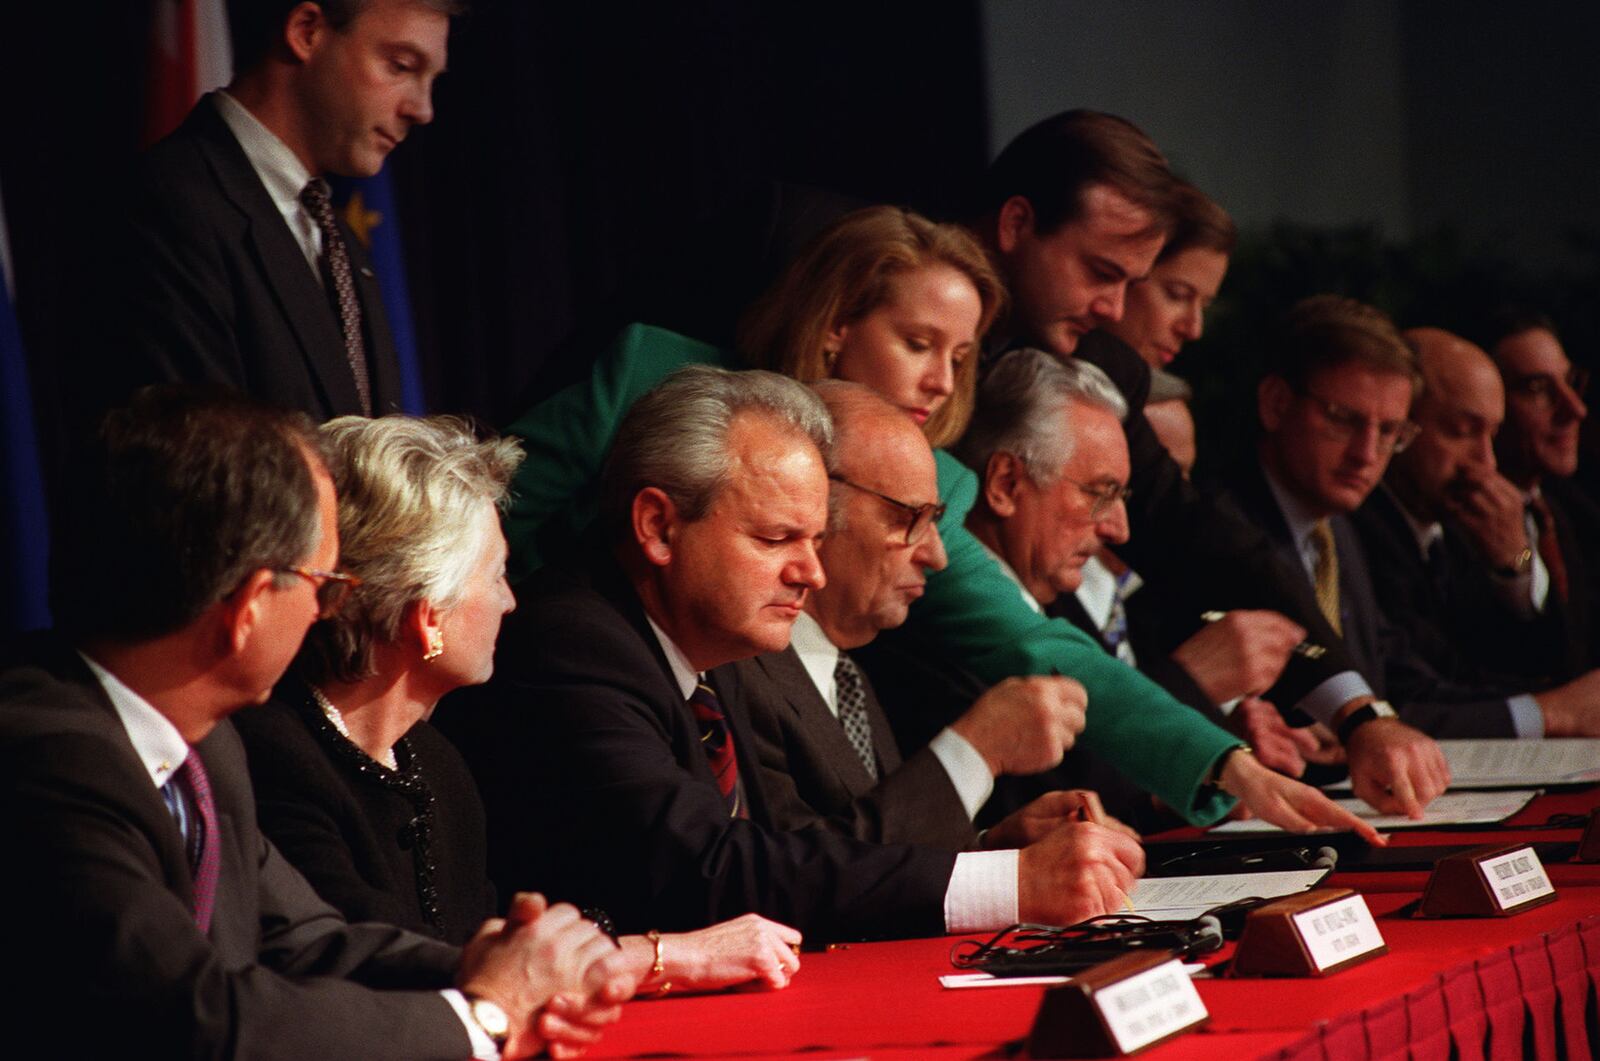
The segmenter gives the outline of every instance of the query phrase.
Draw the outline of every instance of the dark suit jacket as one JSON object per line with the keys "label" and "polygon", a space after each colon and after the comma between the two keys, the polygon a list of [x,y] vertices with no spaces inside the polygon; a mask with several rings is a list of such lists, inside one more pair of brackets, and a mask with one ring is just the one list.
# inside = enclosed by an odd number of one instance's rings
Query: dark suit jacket
{"label": "dark suit jacket", "polygon": [[504,892],[536,886],[555,897],[605,909],[623,931],[697,928],[751,911],[794,925],[816,939],[931,935],[943,932],[943,902],[956,854],[922,847],[865,843],[819,827],[788,831],[775,824],[736,670],[722,667],[708,674],[728,717],[751,817],[733,820],[711,774],[698,729],[632,589],[615,566],[601,561],[593,572],[547,569],[519,587],[519,607],[502,629],[495,677],[481,694],[457,703],[442,721],[474,769],[489,813],[491,874]]}
{"label": "dark suit jacket", "polygon": [[[1402,631],[1390,624],[1382,611],[1358,536],[1346,516],[1329,517],[1339,561],[1340,606],[1344,645],[1377,695],[1391,699],[1401,719],[1436,738],[1511,737],[1516,736],[1503,693],[1454,685],[1417,656]],[[1258,463],[1252,462],[1230,481],[1229,500],[1275,542],[1285,564],[1294,564],[1294,573],[1304,585],[1309,585],[1285,519]]]}
{"label": "dark suit jacket", "polygon": [[233,720],[248,753],[260,828],[324,899],[350,921],[380,921],[438,937],[455,944],[463,944],[494,911],[494,893],[487,876],[487,846],[482,802],[460,753],[426,721],[419,722],[396,744],[397,771],[382,769],[331,725],[303,683],[290,677],[281,682],[268,704],[241,712]]}
{"label": "dark suit jacket", "polygon": [[1347,652],[1318,609],[1298,567],[1288,570],[1270,541],[1257,529],[1197,491],[1182,475],[1151,428],[1142,411],[1151,385],[1149,368],[1132,349],[1108,333],[1096,330],[1083,337],[1074,355],[1105,370],[1128,402],[1130,412],[1123,422],[1131,459],[1130,541],[1114,550],[1149,583],[1149,601],[1164,609],[1163,624],[1176,644],[1200,627],[1200,613],[1214,609],[1256,608],[1279,611],[1307,628],[1309,639],[1330,649],[1319,661],[1294,656],[1267,697],[1286,712],[1329,676],[1359,667],[1353,653]]}
{"label": "dark suit jacket", "polygon": [[[81,384],[90,416],[142,384],[169,381],[224,384],[285,407],[302,410],[318,421],[362,411],[333,303],[210,95],[199,102],[180,128],[147,152],[135,182],[126,225],[111,255],[116,271],[103,326],[94,330]],[[363,315],[374,415],[399,410],[398,359],[374,276],[362,245],[341,222]]]}
{"label": "dark suit jacket", "polygon": [[744,693],[741,703],[747,709],[773,825],[790,829],[821,823],[856,839],[888,843],[920,843],[959,851],[974,846],[977,836],[946,770],[927,745],[903,762],[891,729],[869,681],[865,682],[868,712],[880,778],[875,783],[792,648],[732,664]]}
{"label": "dark suit jacket", "polygon": [[1411,647],[1437,671],[1456,683],[1502,688],[1522,683],[1543,687],[1577,676],[1568,670],[1559,603],[1551,599],[1543,615],[1525,620],[1509,611],[1495,592],[1485,562],[1460,533],[1447,523],[1437,546],[1438,560],[1431,565],[1418,548],[1416,537],[1398,500],[1386,486],[1380,486],[1352,516],[1375,584],[1385,587],[1379,601],[1389,622],[1403,630]]}
{"label": "dark suit jacket", "polygon": [[471,1053],[467,1033],[447,1001],[430,989],[450,986],[459,951],[436,941],[377,924],[349,925],[324,903],[256,829],[254,801],[239,738],[225,721],[197,746],[212,786],[223,850],[210,935],[201,935],[192,914],[192,883],[181,835],[103,690],[76,654],[55,641],[29,645],[22,659],[0,672],[0,781],[9,818],[9,870],[0,876],[0,896],[11,913],[2,997],[22,1018],[7,1022],[12,1040],[34,1028],[76,1056],[125,1054],[131,1044],[150,1057],[209,1056],[309,1057],[370,1056],[459,1059]]}
{"label": "dark suit jacket", "polygon": [[1600,665],[1600,507],[1580,488],[1570,481],[1546,478],[1540,489],[1552,509],[1569,585],[1568,599],[1563,602],[1552,596],[1550,601],[1551,621],[1568,673],[1575,675]]}

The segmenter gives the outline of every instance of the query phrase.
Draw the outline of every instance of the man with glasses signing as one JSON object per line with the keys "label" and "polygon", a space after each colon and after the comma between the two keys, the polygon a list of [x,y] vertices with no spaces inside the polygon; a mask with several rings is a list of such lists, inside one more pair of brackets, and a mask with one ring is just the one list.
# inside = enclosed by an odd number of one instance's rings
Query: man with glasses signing
{"label": "man with glasses signing", "polygon": [[[944,569],[948,559],[935,523],[940,510],[932,454],[923,435],[904,414],[862,386],[829,381],[815,386],[833,417],[837,439],[828,533],[819,550],[828,582],[808,596],[787,649],[733,664],[740,674],[764,772],[772,790],[786,793],[774,815],[787,827],[800,828],[822,818],[828,826],[863,839],[931,844],[961,850],[977,844],[972,820],[992,792],[996,776],[1034,774],[1057,765],[1084,725],[1085,689],[1073,678],[1042,676],[1011,678],[996,685],[913,755],[902,761],[889,720],[851,652],[905,621],[912,603],[922,595],[928,572]],[[989,847],[1023,846],[1091,803],[1092,795],[1059,793],[1042,799],[986,832]]]}

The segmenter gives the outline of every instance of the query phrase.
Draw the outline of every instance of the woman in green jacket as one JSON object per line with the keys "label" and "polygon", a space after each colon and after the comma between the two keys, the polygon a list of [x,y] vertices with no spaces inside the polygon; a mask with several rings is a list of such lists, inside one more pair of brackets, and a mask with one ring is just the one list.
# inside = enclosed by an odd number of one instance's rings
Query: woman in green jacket
{"label": "woman in green jacket", "polygon": [[[649,325],[630,325],[599,358],[589,377],[534,407],[508,430],[523,439],[529,457],[518,474],[507,527],[515,574],[524,575],[577,539],[589,527],[600,466],[624,411],[675,369],[691,362],[774,369],[804,381],[839,378],[868,384],[919,421],[933,446],[942,448],[960,436],[971,413],[981,338],[1002,307],[1003,287],[978,243],[964,231],[894,207],[873,207],[848,215],[818,237],[751,309],[739,334],[742,356]],[[1152,681],[1108,655],[1068,622],[1038,615],[962,523],[976,498],[976,476],[941,448],[936,449],[940,493],[948,508],[939,525],[950,565],[930,575],[926,594],[910,611],[922,639],[940,645],[945,656],[990,683],[1018,674],[1064,674],[1083,682],[1090,704],[1080,744],[1198,825],[1218,821],[1240,800],[1254,814],[1300,832],[1322,825],[1356,829],[1359,823],[1316,791],[1257,764],[1238,739],[1178,702]]]}

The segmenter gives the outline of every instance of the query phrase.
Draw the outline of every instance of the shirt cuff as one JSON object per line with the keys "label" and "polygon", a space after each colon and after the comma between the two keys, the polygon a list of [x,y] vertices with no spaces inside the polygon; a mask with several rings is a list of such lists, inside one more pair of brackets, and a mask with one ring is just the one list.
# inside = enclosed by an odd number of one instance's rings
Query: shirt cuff
{"label": "shirt cuff", "polygon": [[930,741],[930,748],[946,772],[969,818],[974,818],[993,792],[994,780],[987,763],[979,752],[964,737],[946,727]]}
{"label": "shirt cuff", "polygon": [[1009,849],[996,851],[961,852],[957,855],[944,901],[946,931],[950,933],[998,931],[1018,922],[1018,880],[1019,850]]}
{"label": "shirt cuff", "polygon": [[501,1053],[494,1043],[472,1017],[468,1002],[460,991],[452,988],[439,991],[442,996],[453,1008],[462,1022],[470,1039],[472,1048],[471,1058],[475,1061],[500,1061]]}
{"label": "shirt cuff", "polygon": [[1367,680],[1354,670],[1338,673],[1328,678],[1312,690],[1295,705],[1301,711],[1315,720],[1331,727],[1331,719],[1344,704],[1361,697],[1376,697]]}
{"label": "shirt cuff", "polygon": [[1506,703],[1517,739],[1542,739],[1545,735],[1543,713],[1534,696],[1530,694],[1521,694],[1508,698]]}

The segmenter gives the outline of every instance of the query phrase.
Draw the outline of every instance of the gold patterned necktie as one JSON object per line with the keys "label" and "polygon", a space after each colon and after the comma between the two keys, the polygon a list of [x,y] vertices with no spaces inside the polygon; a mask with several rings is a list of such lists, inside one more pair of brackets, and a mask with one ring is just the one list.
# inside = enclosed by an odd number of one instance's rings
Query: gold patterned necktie
{"label": "gold patterned necktie", "polygon": [[1338,558],[1331,526],[1325,517],[1314,525],[1310,538],[1316,548],[1316,554],[1313,575],[1315,596],[1320,610],[1334,630],[1342,636],[1342,625],[1340,617],[1340,600]]}

